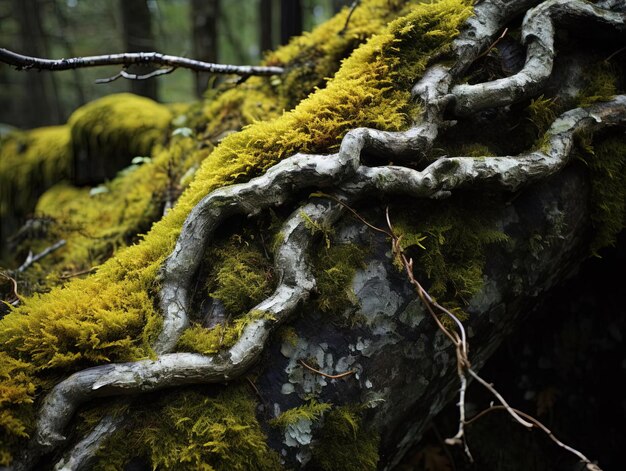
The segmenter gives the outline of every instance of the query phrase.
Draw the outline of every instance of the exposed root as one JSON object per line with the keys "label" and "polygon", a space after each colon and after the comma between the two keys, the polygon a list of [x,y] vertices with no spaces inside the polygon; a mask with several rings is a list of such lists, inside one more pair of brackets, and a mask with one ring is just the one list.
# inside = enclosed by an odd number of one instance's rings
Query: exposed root
{"label": "exposed root", "polygon": [[554,45],[555,23],[562,23],[572,18],[596,22],[622,32],[626,32],[626,14],[615,12],[598,7],[584,0],[548,0],[527,12],[522,28],[522,41],[527,47],[527,56],[525,65],[517,74],[501,79],[474,85],[462,84],[453,87],[452,94],[456,97],[455,114],[462,116],[472,114],[483,109],[505,106],[536,95],[542,90],[551,75],[554,61],[555,51]]}
{"label": "exposed root", "polygon": [[610,101],[568,111],[556,119],[546,134],[547,141],[546,148],[517,156],[485,157],[478,158],[468,157],[441,158],[421,171],[396,166],[376,167],[360,167],[354,178],[342,184],[342,190],[348,193],[367,191],[376,191],[386,193],[404,194],[415,197],[437,197],[446,196],[451,190],[469,187],[476,184],[512,191],[539,179],[543,179],[557,172],[565,166],[574,145],[574,136],[580,132],[593,132],[600,128],[626,123],[626,95],[620,95]]}
{"label": "exposed root", "polygon": [[[307,204],[292,214],[282,228],[284,238],[275,255],[276,272],[280,274],[279,285],[271,296],[254,307],[253,311],[264,311],[264,318],[256,320],[246,326],[239,340],[230,349],[211,356],[189,353],[173,353],[160,355],[158,359],[98,366],[77,372],[55,386],[45,399],[39,414],[35,436],[17,469],[30,469],[41,455],[53,450],[65,441],[63,431],[79,406],[88,400],[98,397],[134,394],[158,390],[183,384],[205,384],[229,381],[243,375],[257,359],[262,351],[272,330],[288,319],[297,307],[308,298],[310,292],[315,286],[309,259],[314,238],[307,225],[308,220],[323,225],[331,225],[342,215],[343,207],[334,202],[321,199]],[[88,459],[90,451],[98,448],[93,444],[99,442],[118,426],[118,422],[107,416],[99,425],[99,431],[94,432],[90,441],[83,440],[63,462],[64,469],[78,469],[83,460]]]}
{"label": "exposed root", "polygon": [[[318,203],[309,203],[292,215],[283,228],[285,240],[276,254],[277,271],[281,274],[280,284],[273,295],[253,308],[271,315],[272,319],[260,319],[249,324],[236,344],[225,352],[212,356],[188,353],[173,353],[160,355],[158,359],[93,367],[74,374],[56,386],[46,398],[39,417],[36,441],[42,448],[54,448],[66,439],[61,434],[79,405],[92,398],[140,393],[188,384],[202,384],[222,382],[241,376],[255,362],[265,346],[269,334],[274,327],[287,319],[301,301],[306,300],[315,283],[311,273],[307,256],[311,249],[312,237],[305,223],[305,216],[319,224],[333,224],[341,213],[341,206],[326,200]],[[549,142],[548,149],[516,157],[500,157],[478,158],[461,157],[440,159],[421,172],[401,167],[358,167],[354,180],[344,183],[342,190],[356,198],[374,190],[384,193],[398,193],[426,197],[475,184],[492,183],[497,186],[512,191],[539,178],[544,178],[556,172],[566,164],[572,147],[575,133],[583,131],[590,132],[598,128],[626,123],[626,96],[619,96],[611,101],[569,111],[556,120],[548,132]],[[292,168],[305,168],[313,176],[327,175],[314,170],[310,156],[295,156],[272,169],[268,174],[276,174],[264,183],[281,188],[285,181],[278,175],[292,175]],[[243,205],[250,190],[245,184],[226,188],[212,193],[198,211],[206,210],[209,201],[224,201],[224,192],[233,190],[234,199]],[[271,186],[258,186],[263,176],[250,182],[255,190],[272,194]],[[202,250],[203,246],[201,239],[196,239]],[[199,260],[201,252],[194,252]],[[333,169],[333,164],[322,168]],[[193,219],[196,224],[203,219]],[[338,161],[340,153],[333,158]]]}

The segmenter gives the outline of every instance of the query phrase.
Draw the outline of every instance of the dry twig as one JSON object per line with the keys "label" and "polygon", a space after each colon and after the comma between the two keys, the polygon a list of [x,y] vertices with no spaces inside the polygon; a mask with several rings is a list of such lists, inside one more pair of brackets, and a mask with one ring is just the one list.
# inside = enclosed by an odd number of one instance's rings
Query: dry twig
{"label": "dry twig", "polygon": [[[402,263],[409,282],[413,285],[420,299],[442,333],[448,337],[455,347],[457,362],[457,373],[460,380],[459,403],[459,427],[455,436],[444,440],[447,445],[462,445],[467,456],[473,463],[473,458],[466,441],[465,427],[487,413],[493,410],[505,410],[516,422],[529,429],[538,428],[545,432],[558,446],[577,456],[585,465],[588,471],[602,471],[600,467],[591,461],[582,453],[558,440],[550,430],[537,419],[510,406],[499,392],[472,369],[468,354],[469,346],[465,329],[458,317],[435,301],[416,279],[413,273],[413,260],[407,257],[401,246],[402,236],[398,236],[394,231],[388,208],[386,210],[387,229],[380,228],[368,222],[352,208],[337,198],[329,195],[323,195],[334,200],[346,208],[360,221],[374,230],[386,234],[391,238],[392,246],[392,253]],[[476,380],[492,394],[502,405],[493,405],[470,419],[466,419],[465,398],[468,382],[467,373]],[[458,330],[451,330],[441,322],[439,315],[445,315],[453,321]],[[301,360],[302,364],[311,370],[322,373],[309,367]]]}
{"label": "dry twig", "polygon": [[57,250],[65,245],[66,241],[63,239],[48,247],[41,252],[35,255],[30,252],[23,264],[14,271],[17,273],[22,273],[31,266],[51,253]]}
{"label": "dry twig", "polygon": [[302,366],[311,371],[324,377],[331,379],[339,379],[353,374],[356,373],[356,370],[352,370],[342,373],[335,375],[331,375],[323,372],[314,368],[307,364],[304,360],[300,359],[299,361]]}

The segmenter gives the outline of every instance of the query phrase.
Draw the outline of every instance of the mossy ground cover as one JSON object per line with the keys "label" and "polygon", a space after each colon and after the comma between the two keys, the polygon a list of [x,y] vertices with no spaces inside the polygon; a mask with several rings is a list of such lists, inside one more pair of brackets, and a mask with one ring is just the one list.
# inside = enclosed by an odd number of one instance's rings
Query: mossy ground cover
{"label": "mossy ground cover", "polygon": [[[53,258],[44,259],[42,267],[44,271],[75,273],[100,264],[119,249],[137,241],[137,234],[146,232],[152,223],[161,217],[163,207],[174,186],[174,198],[187,186],[200,162],[208,158],[215,144],[231,134],[258,121],[276,118],[329,80],[339,67],[341,61],[368,38],[381,31],[390,20],[407,12],[418,0],[399,2],[383,0],[367,0],[362,3],[352,16],[348,27],[343,34],[339,34],[346,22],[347,10],[312,31],[269,54],[264,63],[283,66],[288,70],[282,78],[251,77],[242,84],[235,85],[231,81],[207,92],[204,102],[194,105],[160,106],[143,98],[122,94],[103,98],[76,111],[70,120],[76,152],[110,155],[120,152],[151,157],[142,166],[141,171],[123,172],[109,182],[96,189],[97,198],[86,190],[72,189],[65,184],[51,190],[38,204],[36,211],[59,222],[46,240],[27,240],[28,248],[37,251],[54,242],[53,237],[64,237],[69,243]],[[181,155],[180,142],[155,132],[157,127],[169,124],[164,118],[169,113],[173,117],[169,129],[184,128],[192,132],[191,139],[195,144],[186,143]],[[156,113],[156,119],[141,118],[142,100]],[[42,286],[33,278],[24,291]],[[306,82],[301,77],[302,68],[308,68]],[[117,118],[127,108],[128,116]],[[290,87],[289,96],[284,95],[285,87]],[[55,281],[51,279],[45,283],[52,287]]]}
{"label": "mossy ground cover", "polygon": [[37,199],[43,191],[61,180],[69,177],[71,170],[71,151],[70,128],[66,126],[53,126],[34,129],[29,131],[14,131],[0,139],[0,217],[8,227],[0,229],[0,238],[5,238],[10,235],[7,231],[11,229],[18,229],[12,225],[33,210]]}
{"label": "mossy ground cover", "polygon": [[204,160],[193,181],[174,208],[137,244],[120,252],[86,279],[73,281],[64,288],[27,299],[22,306],[4,318],[0,326],[0,352],[11,360],[2,363],[0,376],[13,378],[1,392],[4,462],[8,460],[8,452],[24,433],[32,432],[33,391],[44,392],[46,375],[64,373],[104,362],[133,360],[151,355],[150,345],[160,329],[160,316],[155,306],[158,270],[173,247],[183,221],[193,206],[212,189],[258,175],[280,160],[296,152],[331,152],[337,149],[341,138],[350,128],[368,126],[389,130],[399,130],[407,127],[415,110],[408,90],[425,69],[429,58],[446,52],[458,29],[471,12],[470,1],[444,0],[437,3],[408,7],[406,13],[360,47],[345,61],[336,76],[293,110],[271,121],[259,122],[225,138],[208,159]]}
{"label": "mossy ground cover", "polygon": [[250,386],[244,382],[240,384],[231,384],[227,389],[216,393],[214,388],[191,388],[185,391],[168,392],[155,395],[148,404],[134,404],[132,413],[124,429],[112,436],[98,455],[94,469],[100,471],[115,471],[123,469],[128,460],[135,457],[147,458],[154,469],[180,470],[193,470],[274,471],[281,468],[277,453],[267,447],[264,433],[255,417],[256,400],[249,393]]}

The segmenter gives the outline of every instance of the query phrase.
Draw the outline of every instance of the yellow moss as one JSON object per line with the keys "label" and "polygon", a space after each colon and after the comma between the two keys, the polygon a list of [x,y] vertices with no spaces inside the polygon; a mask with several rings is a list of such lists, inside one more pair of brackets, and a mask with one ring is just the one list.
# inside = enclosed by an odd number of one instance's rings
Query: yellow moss
{"label": "yellow moss", "polygon": [[134,156],[149,156],[154,145],[162,140],[164,130],[168,128],[172,116],[168,108],[146,98],[127,93],[106,96],[90,103],[78,109],[73,113],[68,122],[71,129],[74,151],[77,155],[84,152],[89,156],[98,156],[103,159],[110,158],[119,158],[119,154],[129,156],[129,160]]}
{"label": "yellow moss", "polygon": [[[32,424],[34,412],[32,405],[35,394],[35,387],[30,376],[33,372],[33,366],[13,358],[4,352],[0,352],[0,408],[0,441],[7,447],[16,445],[19,439],[27,438],[27,425]],[[0,454],[0,466],[8,466],[10,462],[10,456],[6,451]]]}
{"label": "yellow moss", "polygon": [[[71,169],[71,151],[69,126],[54,126],[34,129],[26,132],[15,131],[0,139],[0,218],[23,217],[34,209],[38,196],[46,189],[63,179],[69,177]],[[0,230],[0,237],[6,237],[5,231]]]}
{"label": "yellow moss", "polygon": [[263,319],[273,320],[275,318],[271,314],[260,310],[254,310],[239,316],[231,322],[224,324],[219,324],[211,328],[206,328],[197,324],[192,324],[181,336],[176,347],[177,351],[195,352],[205,354],[213,354],[218,353],[221,349],[225,349],[233,346],[240,337],[245,327],[250,323],[256,320]]}
{"label": "yellow moss", "polygon": [[136,456],[145,457],[155,469],[165,469],[175,471],[189,470],[242,471],[275,471],[281,469],[277,453],[267,448],[265,436],[255,417],[256,403],[245,384],[240,386],[232,385],[226,390],[216,395],[210,395],[199,388],[183,392],[166,393],[150,404],[134,408],[130,424],[112,437],[98,454],[99,461],[93,469],[110,471],[122,469],[129,459]]}
{"label": "yellow moss", "polygon": [[178,194],[181,190],[180,182],[183,176],[207,154],[208,150],[197,151],[193,139],[182,136],[173,137],[168,148],[155,150],[154,158],[141,165],[132,165],[111,182],[101,185],[97,191],[76,188],[64,183],[52,188],[41,197],[36,208],[37,215],[49,217],[56,221],[52,231],[57,240],[63,238],[69,243],[56,254],[61,260],[44,260],[45,263],[54,263],[54,268],[70,272],[86,269],[99,264],[111,255],[117,249],[137,240],[137,231],[148,231],[150,223],[161,215],[167,199]]}
{"label": "yellow moss", "polygon": [[437,3],[421,4],[410,8],[409,13],[390,24],[344,61],[340,70],[325,89],[318,90],[296,108],[273,121],[257,123],[236,134],[226,137],[209,158],[204,160],[194,180],[173,209],[136,245],[122,251],[100,267],[96,274],[82,280],[74,280],[64,288],[26,300],[23,305],[6,316],[0,323],[0,350],[15,359],[30,364],[39,375],[54,368],[63,368],[65,373],[96,363],[142,358],[152,354],[149,345],[160,327],[160,316],[154,307],[155,278],[166,256],[171,252],[183,221],[193,206],[205,195],[216,188],[257,175],[281,159],[297,152],[330,152],[335,150],[346,131],[356,126],[370,126],[388,130],[403,129],[410,121],[409,112],[413,111],[409,90],[414,82],[426,68],[429,57],[447,51],[460,26],[471,12],[469,1],[444,0]]}
{"label": "yellow moss", "polygon": [[[269,55],[265,62],[286,66],[288,71],[285,77],[299,76],[301,68],[314,67],[308,74],[308,82],[286,78],[294,87],[288,100],[282,93],[288,84],[274,81],[272,85],[267,78],[253,77],[234,88],[227,84],[215,91],[211,91],[203,105],[174,104],[165,106],[174,117],[171,126],[186,126],[199,132],[195,137],[201,139],[206,147],[196,151],[187,148],[184,158],[184,171],[192,171],[198,163],[209,155],[212,148],[211,142],[217,142],[234,132],[261,119],[266,120],[277,117],[285,110],[290,108],[334,74],[343,58],[371,35],[380,31],[391,18],[406,13],[417,0],[409,2],[390,2],[386,0],[365,0],[355,12],[344,35],[338,34],[345,23],[346,11],[301,38],[294,38],[288,45]],[[159,217],[168,182],[163,177],[164,173],[153,166],[148,166],[140,172],[118,177],[119,185],[106,185],[107,195],[101,193],[95,202],[84,194],[59,214],[60,205],[54,205],[54,198],[47,198],[50,204],[40,205],[39,210],[49,215],[59,215],[64,227],[84,227],[82,231],[58,230],[69,243],[64,249],[60,261],[49,259],[45,261],[47,268],[75,272],[101,262],[134,239],[135,234],[148,230],[150,224]],[[97,101],[78,110],[70,121],[75,124],[77,152],[94,150],[86,146],[98,136],[99,152],[113,152],[116,140],[129,123],[125,122],[119,127],[106,125],[104,131],[94,124],[92,119],[112,108],[116,113],[121,103],[129,99],[136,104],[145,99],[122,93]],[[175,147],[153,154],[153,160],[169,161],[162,155],[168,152],[177,154]],[[138,136],[140,143],[150,139],[161,140],[155,129],[142,137]],[[146,100],[141,107],[149,110],[158,105]],[[189,174],[179,182],[181,188],[186,187],[190,180]],[[133,155],[148,155],[135,150]],[[135,194],[128,199],[128,190]],[[162,106],[157,114],[163,114]]]}

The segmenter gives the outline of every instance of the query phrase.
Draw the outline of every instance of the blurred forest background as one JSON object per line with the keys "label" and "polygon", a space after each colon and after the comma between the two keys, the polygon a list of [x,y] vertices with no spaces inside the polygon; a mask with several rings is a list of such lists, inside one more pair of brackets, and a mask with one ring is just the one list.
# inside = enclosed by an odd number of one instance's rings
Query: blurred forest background
{"label": "blurred forest background", "polygon": [[[0,0],[0,45],[22,54],[55,59],[69,57],[140,51],[154,51],[212,62],[235,64],[254,64],[259,62],[264,52],[286,42],[290,37],[311,29],[352,1],[345,0]],[[209,85],[208,76],[183,69],[161,78],[142,81],[119,80],[105,84],[95,85],[94,80],[115,75],[120,67],[106,67],[58,72],[23,73],[8,67],[0,67],[0,121],[5,132],[10,126],[25,128],[64,123],[74,109],[101,96],[126,91],[149,97],[163,103],[191,101],[201,96]]]}

